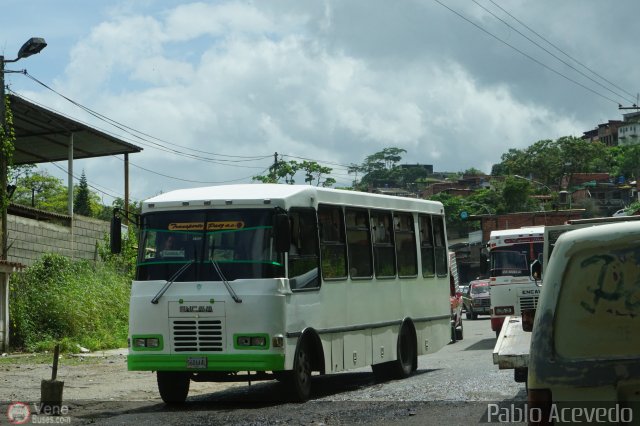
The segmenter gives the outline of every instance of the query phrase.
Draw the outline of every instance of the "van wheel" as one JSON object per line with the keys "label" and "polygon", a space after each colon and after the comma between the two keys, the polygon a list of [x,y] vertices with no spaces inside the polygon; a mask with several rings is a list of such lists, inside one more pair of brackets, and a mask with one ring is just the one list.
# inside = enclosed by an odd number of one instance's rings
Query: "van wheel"
{"label": "van wheel", "polygon": [[160,395],[163,401],[167,404],[180,404],[185,402],[189,391],[190,381],[190,377],[189,373],[181,372],[159,371],[157,373],[157,382]]}

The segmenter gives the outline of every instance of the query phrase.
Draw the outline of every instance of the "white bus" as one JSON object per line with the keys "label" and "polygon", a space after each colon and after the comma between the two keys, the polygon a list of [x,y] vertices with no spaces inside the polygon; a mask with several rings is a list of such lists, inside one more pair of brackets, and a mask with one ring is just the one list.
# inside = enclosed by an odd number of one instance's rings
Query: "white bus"
{"label": "white bus", "polygon": [[[182,403],[188,395],[190,381],[249,381],[274,378],[286,383],[293,399],[302,402],[310,397],[312,373],[332,373],[371,365],[376,377],[408,377],[417,367],[417,356],[437,351],[450,341],[450,313],[446,230],[441,202],[304,186],[268,184],[247,184],[179,190],[162,194],[144,202],[139,220],[139,249],[135,279],[131,288],[128,369],[156,371],[160,396],[166,403]],[[112,251],[117,252],[120,240],[118,218],[112,227]]]}
{"label": "white bus", "polygon": [[536,308],[540,292],[540,281],[536,284],[530,274],[531,263],[537,259],[542,264],[544,239],[544,226],[492,231],[489,239],[490,273],[489,283],[490,289],[491,313],[491,327],[498,337],[506,316],[520,316],[523,310],[532,310]]}

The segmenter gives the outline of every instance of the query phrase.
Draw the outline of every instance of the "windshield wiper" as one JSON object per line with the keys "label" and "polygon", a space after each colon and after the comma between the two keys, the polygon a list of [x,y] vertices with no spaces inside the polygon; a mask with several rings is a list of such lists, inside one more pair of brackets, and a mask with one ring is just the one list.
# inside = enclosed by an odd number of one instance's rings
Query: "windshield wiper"
{"label": "windshield wiper", "polygon": [[214,268],[227,289],[227,290],[233,299],[236,303],[242,303],[242,299],[237,295],[224,275],[220,267],[216,261],[212,259],[210,259],[211,262]]}
{"label": "windshield wiper", "polygon": [[152,304],[157,304],[159,299],[167,290],[182,274],[185,271],[195,262],[195,258],[189,262],[185,264],[177,271],[170,278],[157,294],[153,298],[151,301]]}

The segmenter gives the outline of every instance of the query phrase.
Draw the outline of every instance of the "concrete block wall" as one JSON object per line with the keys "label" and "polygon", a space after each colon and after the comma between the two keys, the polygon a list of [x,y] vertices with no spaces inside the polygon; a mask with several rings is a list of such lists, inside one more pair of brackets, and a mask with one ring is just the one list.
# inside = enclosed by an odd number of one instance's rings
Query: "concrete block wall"
{"label": "concrete block wall", "polygon": [[72,220],[48,221],[39,220],[35,218],[24,217],[10,214],[8,218],[8,260],[30,266],[44,254],[53,252],[75,259],[82,259],[95,260],[99,258],[97,251],[97,243],[102,242],[104,237],[109,231],[109,222],[77,215]]}

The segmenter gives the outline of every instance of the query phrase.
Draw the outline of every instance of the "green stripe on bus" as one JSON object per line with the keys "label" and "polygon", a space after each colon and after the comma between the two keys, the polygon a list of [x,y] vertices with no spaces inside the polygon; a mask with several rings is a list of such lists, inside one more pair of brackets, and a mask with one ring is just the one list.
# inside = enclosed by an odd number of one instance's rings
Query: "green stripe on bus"
{"label": "green stripe on bus", "polygon": [[[284,369],[284,354],[187,354],[131,354],[127,356],[128,371],[190,371],[194,372],[203,371],[279,371]],[[207,369],[191,369],[187,368],[187,358],[207,357]]]}

